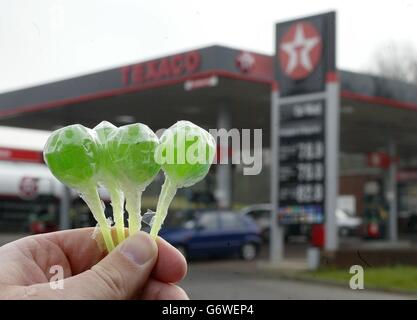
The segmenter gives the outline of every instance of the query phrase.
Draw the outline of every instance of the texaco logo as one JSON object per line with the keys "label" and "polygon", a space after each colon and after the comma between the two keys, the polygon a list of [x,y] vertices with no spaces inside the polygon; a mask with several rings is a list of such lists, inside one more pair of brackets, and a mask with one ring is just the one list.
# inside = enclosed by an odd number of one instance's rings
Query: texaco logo
{"label": "texaco logo", "polygon": [[19,187],[20,196],[25,199],[31,199],[35,198],[38,194],[38,178],[28,177],[23,177],[20,182]]}
{"label": "texaco logo", "polygon": [[255,59],[254,55],[248,52],[242,51],[244,52],[240,52],[236,58],[236,65],[240,70],[240,71],[244,73],[247,73],[251,70],[255,63]]}
{"label": "texaco logo", "polygon": [[313,72],[320,60],[322,51],[322,42],[320,34],[314,25],[309,22],[299,22],[290,26],[289,30],[284,35],[281,39],[279,46],[279,62],[284,73],[292,79],[297,80],[305,78]]}

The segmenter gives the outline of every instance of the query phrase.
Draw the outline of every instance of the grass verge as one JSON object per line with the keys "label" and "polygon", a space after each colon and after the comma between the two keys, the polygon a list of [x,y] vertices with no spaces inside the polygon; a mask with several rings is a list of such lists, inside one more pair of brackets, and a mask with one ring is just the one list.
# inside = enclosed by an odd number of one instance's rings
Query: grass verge
{"label": "grass verge", "polygon": [[[364,284],[365,288],[369,288],[389,290],[395,290],[406,291],[412,293],[417,293],[417,267],[411,266],[394,266],[390,267],[364,267]],[[320,269],[313,272],[308,272],[302,273],[305,277],[318,280],[323,280],[341,283],[348,285],[351,278],[354,274],[350,274],[348,269]]]}

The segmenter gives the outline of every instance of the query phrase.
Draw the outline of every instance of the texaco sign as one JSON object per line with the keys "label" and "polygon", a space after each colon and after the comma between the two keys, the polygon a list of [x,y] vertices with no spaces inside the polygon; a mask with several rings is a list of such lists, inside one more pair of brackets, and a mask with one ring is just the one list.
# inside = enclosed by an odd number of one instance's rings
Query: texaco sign
{"label": "texaco sign", "polygon": [[278,57],[282,69],[288,77],[297,80],[305,78],[315,69],[321,57],[322,49],[322,42],[320,34],[314,26],[308,22],[300,22],[292,25],[286,33],[281,39],[279,46],[279,53]]}
{"label": "texaco sign", "polygon": [[326,79],[329,72],[335,72],[335,31],[334,20],[329,14],[325,14],[277,24],[276,29],[276,48],[275,71],[276,79],[280,88],[280,96],[287,96],[317,92],[324,92]]}
{"label": "texaco sign", "polygon": [[25,176],[21,178],[19,185],[19,194],[22,199],[33,199],[37,197],[38,195],[38,191],[39,187],[38,185],[39,179],[34,177],[29,177]]}
{"label": "texaco sign", "polygon": [[336,207],[338,171],[337,171],[339,104],[339,89],[337,81],[335,61],[335,13],[327,13],[320,15],[302,18],[277,24],[276,31],[275,77],[279,90],[276,95],[271,114],[275,115],[272,139],[278,138],[273,146],[274,164],[277,175],[271,183],[273,197],[270,202],[279,207],[278,216],[281,224],[325,224],[326,236],[326,248],[332,250],[337,247],[337,238],[334,214]]}

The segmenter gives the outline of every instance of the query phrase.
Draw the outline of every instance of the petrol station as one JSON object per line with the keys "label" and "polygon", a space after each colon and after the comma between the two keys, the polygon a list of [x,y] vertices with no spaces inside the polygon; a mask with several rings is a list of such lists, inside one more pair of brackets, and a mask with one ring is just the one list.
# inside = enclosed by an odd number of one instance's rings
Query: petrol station
{"label": "petrol station", "polygon": [[[354,210],[360,217],[366,209],[368,192],[382,201],[388,214],[386,237],[392,241],[398,240],[398,225],[401,201],[408,203],[407,211],[412,210],[413,204],[409,199],[417,179],[417,140],[414,135],[417,124],[417,90],[413,85],[365,74],[350,72],[337,69],[335,57],[335,13],[329,13],[285,22],[277,25],[276,54],[268,55],[216,45],[197,49],[73,78],[0,94],[0,125],[15,127],[48,130],[75,123],[93,127],[103,120],[108,120],[118,126],[135,122],[147,123],[154,131],[170,126],[178,120],[187,119],[207,129],[213,128],[262,129],[263,169],[259,176],[244,176],[239,165],[219,164],[213,166],[211,174],[213,183],[207,187],[213,193],[217,206],[224,208],[234,207],[238,203],[272,202],[288,213],[303,209],[308,223],[325,224],[325,248],[330,251],[338,249],[337,228],[334,216],[338,195],[354,195],[355,201]],[[318,125],[320,129],[313,138],[285,140],[283,132],[306,132]],[[301,146],[312,142],[316,147],[307,146],[304,151],[320,153],[315,160],[299,161]],[[313,165],[315,172],[321,171],[309,179],[310,169],[304,164]],[[279,242],[279,226],[275,232],[274,242]],[[286,185],[290,185],[286,198],[282,195]],[[0,158],[4,161],[16,161],[6,155]],[[220,153],[230,149],[226,146],[220,146]],[[311,215],[317,215],[317,220],[309,221]],[[300,177],[300,171],[305,171],[306,176]],[[304,190],[301,197],[296,190]],[[306,186],[311,179],[313,187]],[[285,150],[293,155],[283,155]]]}

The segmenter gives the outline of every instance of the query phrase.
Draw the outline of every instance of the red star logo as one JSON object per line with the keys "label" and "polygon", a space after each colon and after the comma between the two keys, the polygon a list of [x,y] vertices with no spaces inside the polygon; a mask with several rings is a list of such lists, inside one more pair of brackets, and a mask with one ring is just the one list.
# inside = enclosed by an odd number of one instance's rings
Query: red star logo
{"label": "red star logo", "polygon": [[282,38],[279,47],[279,59],[282,70],[284,71],[286,75],[295,80],[303,79],[313,72],[320,60],[322,49],[322,42],[320,34],[314,25],[308,22],[299,22],[292,25]]}
{"label": "red star logo", "polygon": [[38,193],[38,178],[26,177],[22,177],[21,182],[20,180],[19,186],[20,196],[25,199],[31,199],[36,197]]}
{"label": "red star logo", "polygon": [[236,66],[242,71],[240,72],[246,73],[250,71],[254,65],[255,63],[255,57],[251,53],[243,51],[244,52],[240,52],[236,58]]}

